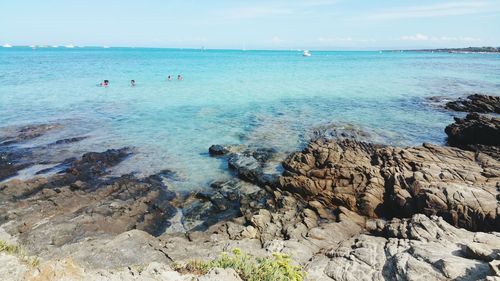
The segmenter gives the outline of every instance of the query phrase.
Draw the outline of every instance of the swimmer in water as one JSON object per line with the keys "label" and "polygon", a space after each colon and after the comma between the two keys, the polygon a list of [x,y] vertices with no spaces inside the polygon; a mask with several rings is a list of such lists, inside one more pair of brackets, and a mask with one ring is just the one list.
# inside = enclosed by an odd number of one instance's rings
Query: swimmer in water
{"label": "swimmer in water", "polygon": [[177,80],[182,81],[183,79],[183,78],[180,74],[177,76]]}
{"label": "swimmer in water", "polygon": [[173,80],[172,79],[171,75],[168,75],[167,80],[169,81]]}
{"label": "swimmer in water", "polygon": [[100,83],[101,88],[102,87],[106,87],[109,86],[109,80],[104,80],[104,82]]}
{"label": "swimmer in water", "polygon": [[131,80],[131,87],[134,87],[136,84],[135,80]]}

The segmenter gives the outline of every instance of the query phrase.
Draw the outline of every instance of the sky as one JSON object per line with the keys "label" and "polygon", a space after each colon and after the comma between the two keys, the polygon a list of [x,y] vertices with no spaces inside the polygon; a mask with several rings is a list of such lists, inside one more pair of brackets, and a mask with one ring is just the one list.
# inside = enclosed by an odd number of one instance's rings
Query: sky
{"label": "sky", "polygon": [[109,0],[0,0],[0,44],[23,45],[63,45],[191,48],[266,49],[358,49],[402,49],[483,46],[500,46],[500,0],[466,0],[462,1],[436,0],[274,0]]}

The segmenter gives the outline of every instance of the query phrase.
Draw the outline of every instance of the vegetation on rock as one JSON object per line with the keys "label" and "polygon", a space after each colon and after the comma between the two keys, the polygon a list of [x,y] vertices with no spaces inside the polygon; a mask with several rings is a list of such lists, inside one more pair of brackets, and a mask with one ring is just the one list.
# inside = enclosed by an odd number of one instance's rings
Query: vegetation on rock
{"label": "vegetation on rock", "polygon": [[4,253],[16,256],[23,262],[32,267],[37,267],[40,263],[39,259],[35,257],[31,257],[26,254],[26,252],[22,246],[10,244],[2,240],[0,240],[0,253]]}
{"label": "vegetation on rock", "polygon": [[173,269],[181,273],[190,273],[200,275],[206,274],[212,269],[217,268],[221,268],[225,269],[230,268],[234,269],[243,280],[248,281],[304,281],[305,273],[300,266],[292,265],[290,256],[282,253],[273,253],[272,256],[264,258],[257,258],[245,253],[242,253],[240,249],[234,248],[231,253],[223,252],[219,258],[211,261],[207,261],[193,260],[184,265],[176,264]]}

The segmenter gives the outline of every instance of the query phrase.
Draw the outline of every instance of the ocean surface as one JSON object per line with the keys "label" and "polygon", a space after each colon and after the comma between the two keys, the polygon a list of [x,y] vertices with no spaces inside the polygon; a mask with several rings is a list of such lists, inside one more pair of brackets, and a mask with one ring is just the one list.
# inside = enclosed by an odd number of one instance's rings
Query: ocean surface
{"label": "ocean surface", "polygon": [[[211,144],[241,144],[260,147],[271,147],[285,153],[305,146],[314,128],[335,124],[356,126],[373,133],[380,142],[404,146],[429,142],[439,144],[445,143],[444,127],[462,114],[443,111],[425,101],[432,96],[460,97],[472,93],[500,94],[500,56],[489,54],[461,54],[400,52],[328,52],[312,51],[312,57],[305,57],[298,51],[184,50],[178,49],[102,48],[36,48],[0,48],[0,125],[2,129],[36,123],[59,123],[63,128],[22,145],[38,146],[68,137],[87,136],[81,142],[54,148],[49,152],[34,157],[45,157],[51,164],[90,151],[103,151],[109,148],[132,147],[136,153],[113,171],[118,174],[131,172],[146,175],[168,168],[178,174],[170,185],[175,190],[192,190],[204,188],[211,182],[229,177],[224,161],[207,156]],[[111,82],[108,88],[96,86],[106,78]],[[22,172],[19,177],[30,177],[35,170]],[[179,73],[185,78],[182,82],[174,80]],[[129,86],[132,78],[138,84],[134,87]],[[168,75],[174,76],[173,82],[165,80]]]}

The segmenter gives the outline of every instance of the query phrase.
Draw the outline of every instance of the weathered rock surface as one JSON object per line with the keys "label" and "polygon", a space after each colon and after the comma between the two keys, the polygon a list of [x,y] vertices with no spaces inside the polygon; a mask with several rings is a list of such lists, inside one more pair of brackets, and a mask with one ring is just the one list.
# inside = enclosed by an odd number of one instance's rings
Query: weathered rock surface
{"label": "weathered rock surface", "polygon": [[106,178],[107,169],[123,160],[128,154],[127,148],[119,150],[110,150],[100,153],[88,153],[73,163],[66,173],[27,181],[13,180],[0,185],[0,223],[5,223],[4,228],[12,235],[18,237],[20,243],[26,246],[31,253],[43,256],[49,256],[64,245],[76,243],[91,238],[111,237],[132,229],[140,229],[154,235],[161,235],[169,225],[169,220],[177,210],[169,203],[176,195],[168,190],[160,177],[155,175],[142,179],[127,175],[116,178]]}
{"label": "weathered rock surface", "polygon": [[420,147],[401,148],[387,147],[379,147],[366,143],[349,140],[333,141],[317,140],[302,151],[291,155],[284,164],[285,172],[279,180],[279,187],[299,195],[304,202],[312,202],[325,212],[335,212],[341,206],[368,217],[408,217],[416,213],[441,216],[454,225],[474,230],[500,230],[499,202],[500,163],[487,155],[464,151],[459,149],[426,144]]}
{"label": "weathered rock surface", "polygon": [[500,118],[483,116],[476,113],[472,113],[463,118],[455,118],[455,123],[452,124],[446,127],[445,131],[448,136],[448,142],[450,145],[473,151],[480,151],[486,153],[499,160],[500,158]]}
{"label": "weathered rock surface", "polygon": [[205,276],[183,275],[170,269],[172,264],[197,259],[212,259],[235,247],[260,258],[276,252],[292,254],[294,263],[305,267],[310,280],[490,280],[500,277],[500,234],[468,231],[500,231],[500,165],[498,160],[482,153],[427,144],[417,147],[401,148],[370,144],[356,140],[356,135],[343,134],[335,129],[329,139],[318,138],[302,151],[293,154],[282,164],[285,170],[280,178],[269,167],[280,158],[273,149],[220,146],[211,147],[210,154],[222,158],[241,180],[236,179],[212,183],[211,189],[185,196],[175,196],[163,182],[165,171],[142,179],[129,175],[111,177],[108,171],[130,155],[130,149],[109,150],[101,153],[88,153],[77,160],[68,160],[67,167],[60,174],[26,181],[14,180],[0,184],[0,239],[17,242],[25,246],[29,253],[42,257],[40,266],[33,268],[11,256],[0,253],[0,261],[9,265],[10,271],[0,267],[0,276],[18,280],[241,280],[233,270],[214,269]]}
{"label": "weathered rock surface", "polygon": [[492,268],[499,258],[500,244],[500,233],[494,233],[490,234],[481,232],[475,233],[453,227],[440,218],[421,215],[415,215],[410,219],[372,222],[372,229],[377,235],[360,234],[331,247],[320,255],[315,256],[308,265],[309,277],[315,280],[334,280],[339,281],[364,280],[492,280],[499,277]]}
{"label": "weathered rock surface", "polygon": [[447,102],[445,106],[448,110],[449,109],[456,111],[467,112],[490,113],[495,113],[500,114],[500,96],[494,96],[479,94],[473,94],[464,99],[460,99],[453,101]]}
{"label": "weathered rock surface", "polygon": [[2,264],[0,271],[3,280],[8,281],[167,281],[242,281],[233,269],[224,269],[216,268],[207,273],[206,275],[198,276],[191,274],[182,275],[172,269],[164,263],[152,262],[145,265],[137,265],[121,267],[117,267],[109,270],[97,269],[89,269],[82,266],[70,258],[49,261],[42,264],[36,268],[32,268],[24,263],[14,256],[0,254],[0,260]]}

